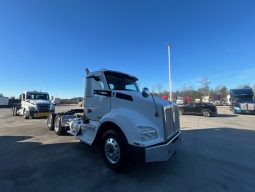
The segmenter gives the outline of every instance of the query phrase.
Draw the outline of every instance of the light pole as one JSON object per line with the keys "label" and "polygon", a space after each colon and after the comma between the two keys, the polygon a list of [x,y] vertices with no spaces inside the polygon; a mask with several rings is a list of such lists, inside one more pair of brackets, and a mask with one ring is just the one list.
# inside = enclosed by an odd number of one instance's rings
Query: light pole
{"label": "light pole", "polygon": [[170,43],[167,43],[168,49],[168,58],[169,72],[169,100],[172,101],[172,83],[171,74],[171,70],[170,55]]}

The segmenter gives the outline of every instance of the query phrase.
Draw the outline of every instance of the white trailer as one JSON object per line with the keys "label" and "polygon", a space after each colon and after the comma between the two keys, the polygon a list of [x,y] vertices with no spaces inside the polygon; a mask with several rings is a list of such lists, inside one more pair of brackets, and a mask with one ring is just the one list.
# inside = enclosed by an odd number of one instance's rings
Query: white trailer
{"label": "white trailer", "polygon": [[9,100],[9,98],[7,97],[0,97],[0,106],[8,106]]}
{"label": "white trailer", "polygon": [[56,114],[52,113],[48,116],[47,125],[50,130],[54,130],[57,135],[61,135],[67,132],[89,145],[101,145],[103,158],[108,167],[114,170],[118,170],[123,168],[129,158],[141,160],[145,162],[167,161],[175,154],[177,145],[181,140],[181,136],[178,106],[170,101],[161,99],[162,98],[151,95],[146,87],[140,93],[137,83],[137,78],[131,75],[115,71],[105,70],[90,72],[87,71],[85,82],[86,86],[84,100],[85,105],[83,110],[78,109]]}

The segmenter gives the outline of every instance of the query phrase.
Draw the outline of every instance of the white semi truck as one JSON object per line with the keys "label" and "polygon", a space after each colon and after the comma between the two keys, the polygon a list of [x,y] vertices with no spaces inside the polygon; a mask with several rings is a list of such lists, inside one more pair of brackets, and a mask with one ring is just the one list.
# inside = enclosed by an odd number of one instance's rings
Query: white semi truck
{"label": "white semi truck", "polygon": [[159,97],[155,97],[145,88],[140,93],[137,83],[137,78],[131,75],[115,71],[107,70],[103,70],[92,72],[86,70],[84,104],[84,109],[76,109],[61,113],[52,113],[48,116],[47,125],[50,130],[55,130],[57,135],[65,134],[66,131],[89,145],[100,145],[102,149],[103,158],[108,167],[114,170],[122,169],[127,161],[128,157],[145,162],[167,161],[175,154],[177,144],[181,141],[181,136],[178,106],[171,102],[164,100]]}
{"label": "white semi truck", "polygon": [[46,92],[28,91],[24,91],[20,96],[21,103],[18,105],[13,106],[12,111],[12,115],[16,116],[17,115],[22,115],[24,119],[27,119],[37,117],[47,117],[49,113],[53,113],[55,112],[55,108],[54,104],[50,101],[49,96],[50,95]]}

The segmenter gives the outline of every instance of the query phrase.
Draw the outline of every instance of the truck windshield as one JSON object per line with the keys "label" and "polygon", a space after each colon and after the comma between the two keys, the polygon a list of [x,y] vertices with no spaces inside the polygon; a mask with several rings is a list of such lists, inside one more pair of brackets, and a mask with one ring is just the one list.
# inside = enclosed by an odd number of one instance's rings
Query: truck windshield
{"label": "truck windshield", "polygon": [[42,100],[49,100],[49,95],[48,94],[38,93],[27,93],[26,99],[39,100],[39,99]]}
{"label": "truck windshield", "polygon": [[248,101],[253,100],[253,95],[238,95],[234,97],[236,98],[235,99],[238,101]]}
{"label": "truck windshield", "polygon": [[138,79],[135,77],[120,73],[115,72],[111,72],[107,71],[109,72],[105,72],[105,75],[107,82],[108,85],[111,90],[122,90],[135,91],[139,91],[139,88],[136,82],[137,82]]}

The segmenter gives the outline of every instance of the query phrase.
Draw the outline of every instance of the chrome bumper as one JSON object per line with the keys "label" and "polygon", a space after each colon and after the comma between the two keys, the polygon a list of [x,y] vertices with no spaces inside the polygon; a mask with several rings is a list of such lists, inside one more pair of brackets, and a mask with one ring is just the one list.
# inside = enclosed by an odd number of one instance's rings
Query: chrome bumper
{"label": "chrome bumper", "polygon": [[146,148],[145,151],[145,162],[149,162],[166,161],[168,160],[175,154],[177,145],[180,143],[181,139],[181,131],[179,131],[172,139],[167,142],[167,143],[150,147]]}

